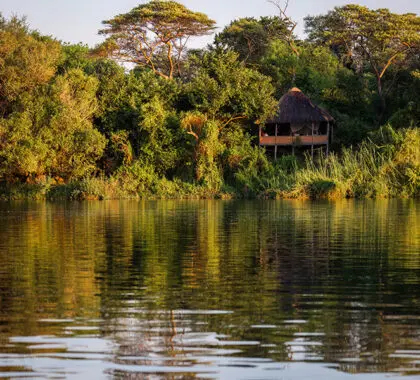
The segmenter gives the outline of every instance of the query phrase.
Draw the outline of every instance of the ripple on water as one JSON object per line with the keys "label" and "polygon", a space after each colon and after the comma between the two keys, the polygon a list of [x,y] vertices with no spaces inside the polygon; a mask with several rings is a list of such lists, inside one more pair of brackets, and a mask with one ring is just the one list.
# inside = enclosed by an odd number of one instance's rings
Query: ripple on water
{"label": "ripple on water", "polygon": [[0,377],[13,378],[170,378],[275,379],[381,380],[391,377],[420,378],[420,275],[420,203],[399,201],[327,202],[236,202],[195,201],[183,202],[121,202],[34,203],[0,204]]}

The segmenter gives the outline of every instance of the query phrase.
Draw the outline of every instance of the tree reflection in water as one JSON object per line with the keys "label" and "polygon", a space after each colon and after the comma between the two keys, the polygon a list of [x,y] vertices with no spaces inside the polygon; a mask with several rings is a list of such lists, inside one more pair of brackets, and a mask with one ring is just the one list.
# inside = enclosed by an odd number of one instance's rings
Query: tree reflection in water
{"label": "tree reflection in water", "polygon": [[[376,201],[309,202],[303,201],[119,201],[68,203],[28,203],[0,204],[0,352],[18,354],[72,353],[70,338],[83,338],[87,347],[94,337],[113,345],[104,360],[123,366],[143,366],[186,367],[191,373],[199,365],[209,365],[216,356],[229,358],[240,367],[240,358],[269,359],[277,362],[298,361],[336,363],[340,370],[354,373],[395,371],[399,373],[419,374],[420,344],[419,272],[420,266],[420,204],[414,200]],[[15,337],[54,337],[34,345],[34,340]]]}

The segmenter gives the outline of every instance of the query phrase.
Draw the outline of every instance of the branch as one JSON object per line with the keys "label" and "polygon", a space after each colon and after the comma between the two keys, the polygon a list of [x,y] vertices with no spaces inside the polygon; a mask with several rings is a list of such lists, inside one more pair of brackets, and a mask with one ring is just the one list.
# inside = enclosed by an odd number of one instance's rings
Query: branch
{"label": "branch", "polygon": [[172,44],[171,42],[167,42],[168,50],[167,56],[169,64],[169,79],[172,79],[173,77],[174,66],[172,56],[172,48],[173,50]]}
{"label": "branch", "polygon": [[267,1],[275,6],[279,11],[282,16],[286,19],[288,19],[287,15],[286,17],[286,12],[289,4],[289,0],[285,0],[285,4],[284,8],[281,7],[280,2],[279,0],[267,0]]}
{"label": "branch", "polygon": [[199,137],[196,133],[191,130],[187,130],[187,134],[189,134],[193,136],[194,136],[194,137],[198,143],[199,140]]}
{"label": "branch", "polygon": [[289,5],[289,0],[285,0],[285,4],[283,8],[281,5],[280,0],[266,0],[272,4],[278,9],[279,13],[279,19],[284,23],[288,33],[283,35],[284,39],[297,57],[300,55],[294,42],[293,34],[298,22],[293,21],[286,13],[287,9]]}
{"label": "branch", "polygon": [[246,117],[244,116],[236,116],[231,118],[221,126],[219,130],[221,130],[225,127],[230,123],[235,120],[246,119]]}
{"label": "branch", "polygon": [[[177,60],[176,65],[177,63],[178,74],[180,78],[181,76],[181,64],[182,54],[189,40],[190,36],[184,37],[183,37],[182,36],[178,38],[179,41],[179,45],[177,45],[174,41],[174,45],[176,52],[177,50]],[[185,43],[184,41],[183,43],[183,39],[184,38]]]}
{"label": "branch", "polygon": [[369,61],[372,67],[375,72],[377,79],[380,80],[381,78],[377,65],[374,60],[370,52],[366,48],[363,44],[360,44],[360,46],[365,53],[368,58]]}
{"label": "branch", "polygon": [[381,79],[388,68],[392,63],[392,62],[398,55],[407,51],[411,48],[409,47],[405,48],[407,49],[403,49],[394,54],[388,61],[379,76]]}

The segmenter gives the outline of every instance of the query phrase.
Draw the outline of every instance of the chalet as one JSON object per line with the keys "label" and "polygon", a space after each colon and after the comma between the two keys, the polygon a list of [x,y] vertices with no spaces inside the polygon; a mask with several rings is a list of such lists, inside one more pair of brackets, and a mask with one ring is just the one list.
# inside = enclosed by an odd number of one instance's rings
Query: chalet
{"label": "chalet", "polygon": [[334,121],[333,117],[324,110],[313,104],[311,100],[297,88],[292,88],[280,99],[277,114],[262,127],[259,130],[259,142],[260,146],[265,146],[269,150],[274,150],[274,157],[276,160],[279,149],[284,152],[291,148],[293,155],[296,147],[301,147],[311,148],[312,156],[314,151],[314,147],[325,147],[327,155],[329,151],[329,145],[332,134],[332,125]]}

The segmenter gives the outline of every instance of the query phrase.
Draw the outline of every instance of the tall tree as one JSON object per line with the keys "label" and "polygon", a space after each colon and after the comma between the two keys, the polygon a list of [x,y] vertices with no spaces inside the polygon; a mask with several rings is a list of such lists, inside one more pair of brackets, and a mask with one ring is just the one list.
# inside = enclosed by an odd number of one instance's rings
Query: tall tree
{"label": "tall tree", "polygon": [[236,120],[252,122],[256,120],[263,122],[273,114],[277,103],[273,96],[274,89],[269,78],[255,70],[244,66],[238,59],[237,53],[229,52],[210,52],[198,57],[193,57],[189,59],[200,59],[201,65],[194,78],[186,85],[183,96],[185,102],[184,109],[198,111],[206,115],[208,119],[218,120],[221,130]]}
{"label": "tall tree", "polygon": [[287,26],[276,17],[262,17],[258,19],[251,17],[242,18],[232,21],[229,25],[224,28],[222,32],[216,35],[215,40],[216,46],[232,50],[239,54],[240,59],[249,63],[257,63],[266,52],[271,42],[280,35],[286,33]]}
{"label": "tall tree", "polygon": [[202,13],[192,11],[175,1],[153,0],[134,8],[128,13],[119,15],[110,20],[102,21],[106,27],[98,33],[110,36],[97,50],[103,52],[119,61],[147,67],[160,76],[166,79],[173,79],[176,70],[180,71],[180,62],[188,40],[190,37],[210,34],[215,29],[215,21]]}
{"label": "tall tree", "polygon": [[10,111],[11,104],[23,93],[30,93],[38,86],[48,82],[53,76],[61,56],[61,46],[58,42],[49,37],[41,36],[38,32],[30,31],[24,18],[13,17],[9,20],[4,19],[0,13],[0,117],[5,117]]}
{"label": "tall tree", "polygon": [[287,43],[290,48],[295,56],[299,58],[299,51],[296,44],[296,38],[294,34],[297,24],[297,22],[293,21],[287,13],[287,11],[289,4],[289,0],[285,0],[283,5],[282,0],[268,0],[268,2],[272,4],[277,8],[278,12],[278,19],[281,24],[285,25],[285,29],[279,30],[277,37],[281,40]]}
{"label": "tall tree", "polygon": [[356,70],[362,70],[367,66],[375,76],[377,85],[377,90],[381,103],[382,114],[385,109],[385,92],[383,82],[384,76],[392,65],[405,61],[420,43],[420,17],[410,13],[400,15],[392,13],[387,9],[370,10],[366,7],[357,5],[347,5],[342,7],[337,7],[325,15],[305,18],[306,30],[310,40],[323,44],[328,44],[337,52],[343,56],[351,59],[352,64]]}

